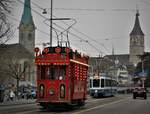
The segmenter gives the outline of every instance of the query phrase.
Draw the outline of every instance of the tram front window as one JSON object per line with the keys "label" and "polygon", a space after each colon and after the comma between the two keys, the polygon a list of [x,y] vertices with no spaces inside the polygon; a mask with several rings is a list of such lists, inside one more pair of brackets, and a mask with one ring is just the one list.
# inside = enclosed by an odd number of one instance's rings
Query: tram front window
{"label": "tram front window", "polygon": [[[38,79],[42,79],[42,80],[46,79],[45,70],[46,70],[46,66],[38,66]],[[40,71],[41,69],[41,73]]]}
{"label": "tram front window", "polygon": [[58,69],[56,66],[49,66],[47,71],[48,79],[53,80],[55,79],[57,75]]}
{"label": "tram front window", "polygon": [[100,85],[100,80],[98,79],[93,79],[93,87],[99,87]]}
{"label": "tram front window", "polygon": [[104,79],[101,79],[101,86],[103,89],[104,85]]}
{"label": "tram front window", "polygon": [[60,80],[65,79],[66,69],[66,67],[64,66],[49,66],[47,71],[48,79],[53,80]]}

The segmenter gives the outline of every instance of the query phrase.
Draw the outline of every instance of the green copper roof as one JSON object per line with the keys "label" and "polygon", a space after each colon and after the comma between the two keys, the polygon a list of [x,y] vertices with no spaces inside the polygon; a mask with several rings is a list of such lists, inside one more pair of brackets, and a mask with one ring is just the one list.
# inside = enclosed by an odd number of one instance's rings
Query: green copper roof
{"label": "green copper roof", "polygon": [[25,0],[24,5],[24,10],[22,16],[20,25],[21,24],[25,24],[23,25],[29,24],[33,24],[34,25],[33,19],[32,18],[31,9],[30,0]]}

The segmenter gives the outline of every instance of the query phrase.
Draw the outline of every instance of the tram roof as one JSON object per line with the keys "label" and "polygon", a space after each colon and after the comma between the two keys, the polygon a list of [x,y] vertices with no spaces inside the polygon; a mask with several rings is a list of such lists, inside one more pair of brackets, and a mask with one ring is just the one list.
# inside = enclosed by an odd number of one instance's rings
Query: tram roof
{"label": "tram roof", "polygon": [[93,77],[95,76],[90,76],[90,79],[110,79],[114,80],[115,79],[110,76],[97,76]]}
{"label": "tram roof", "polygon": [[59,48],[61,49],[61,52],[59,53],[66,53],[65,50],[66,48],[69,49],[70,52],[74,52],[73,51],[71,48],[67,47],[56,46],[54,47],[47,47],[43,49],[49,48],[47,49],[49,49],[48,53],[56,53],[56,49]]}
{"label": "tram roof", "polygon": [[43,65],[47,65],[52,64],[56,65],[60,64],[64,65],[63,64],[67,65],[71,62],[77,63],[82,65],[89,66],[87,63],[88,63],[88,59],[89,57],[83,54],[83,55],[76,50],[74,51],[69,47],[61,47],[58,46],[54,47],[47,47],[42,50],[42,55],[40,52],[39,48],[35,48],[36,57],[35,62],[36,64]]}

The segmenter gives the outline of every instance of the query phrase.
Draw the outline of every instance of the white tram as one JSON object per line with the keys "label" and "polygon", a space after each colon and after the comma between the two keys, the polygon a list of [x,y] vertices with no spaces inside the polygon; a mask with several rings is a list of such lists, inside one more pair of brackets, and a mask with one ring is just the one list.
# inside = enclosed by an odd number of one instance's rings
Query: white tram
{"label": "white tram", "polygon": [[94,76],[90,77],[90,95],[93,97],[103,97],[114,96],[117,92],[117,84],[116,80],[111,77],[109,77],[105,75],[103,77],[103,75],[101,76]]}

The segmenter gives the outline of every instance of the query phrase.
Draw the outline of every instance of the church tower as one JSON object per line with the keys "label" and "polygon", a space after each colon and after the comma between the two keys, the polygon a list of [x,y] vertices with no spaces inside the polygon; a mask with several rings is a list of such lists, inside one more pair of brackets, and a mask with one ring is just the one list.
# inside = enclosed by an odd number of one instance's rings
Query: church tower
{"label": "church tower", "polygon": [[136,55],[142,55],[144,52],[144,34],[141,29],[139,19],[139,12],[137,9],[136,15],[135,22],[132,32],[130,34],[130,59],[129,57],[131,64],[132,62],[135,66],[140,60],[140,58]]}
{"label": "church tower", "polygon": [[19,44],[20,44],[24,47],[33,55],[34,55],[35,41],[35,26],[33,20],[31,11],[31,7],[30,0],[25,0],[24,4],[24,8],[21,20],[19,27]]}

